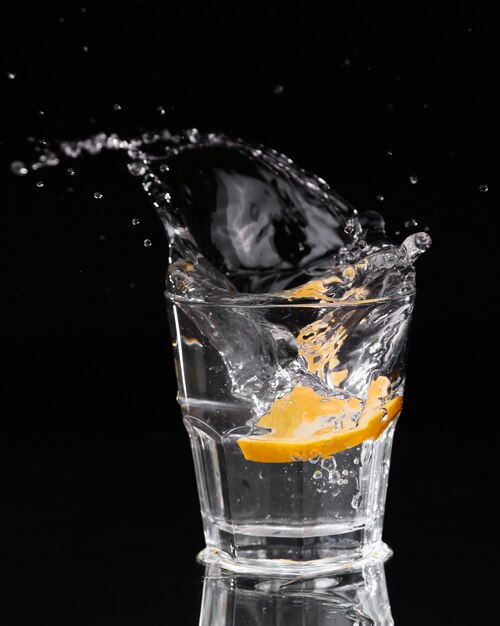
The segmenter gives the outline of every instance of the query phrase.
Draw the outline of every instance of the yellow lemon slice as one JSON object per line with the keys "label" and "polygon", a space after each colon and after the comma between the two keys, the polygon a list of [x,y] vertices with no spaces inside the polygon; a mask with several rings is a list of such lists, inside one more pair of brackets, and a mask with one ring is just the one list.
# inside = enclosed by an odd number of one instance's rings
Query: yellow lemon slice
{"label": "yellow lemon slice", "polygon": [[275,401],[269,411],[258,420],[257,426],[271,430],[268,433],[239,438],[238,443],[246,460],[267,463],[282,463],[300,460],[308,460],[319,455],[323,458],[357,445],[368,439],[376,439],[401,412],[402,395],[386,400],[390,381],[385,377],[379,377],[369,385],[365,406],[355,397],[344,399],[321,396],[309,387],[298,385],[287,395]]}

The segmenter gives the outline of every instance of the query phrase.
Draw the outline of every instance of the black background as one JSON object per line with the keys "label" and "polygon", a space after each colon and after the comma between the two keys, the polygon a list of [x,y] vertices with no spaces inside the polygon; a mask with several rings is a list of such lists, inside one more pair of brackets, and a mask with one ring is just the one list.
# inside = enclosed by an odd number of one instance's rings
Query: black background
{"label": "black background", "polygon": [[403,238],[408,218],[428,228],[435,245],[418,263],[419,292],[412,330],[405,407],[395,440],[384,535],[396,554],[385,567],[395,624],[472,624],[489,615],[496,529],[492,526],[497,460],[493,375],[480,353],[483,346],[492,354],[495,319],[485,242],[494,242],[491,220],[495,183],[490,151],[493,145],[492,12],[484,6],[365,3],[309,3],[299,8],[279,3],[162,3],[128,0],[118,3],[19,3],[3,8],[0,29],[1,62],[2,306],[3,403],[0,442],[0,568],[5,581],[0,588],[1,624],[197,624],[203,571],[193,560],[203,543],[190,451],[175,400],[175,383],[162,290],[167,251],[159,223],[133,180],[111,156],[104,169],[74,161],[75,176],[45,170],[17,178],[10,173],[10,161],[27,158],[39,140],[75,139],[103,130],[126,136],[157,128],[217,130],[274,147],[324,178],[359,209],[381,209],[396,240]]}

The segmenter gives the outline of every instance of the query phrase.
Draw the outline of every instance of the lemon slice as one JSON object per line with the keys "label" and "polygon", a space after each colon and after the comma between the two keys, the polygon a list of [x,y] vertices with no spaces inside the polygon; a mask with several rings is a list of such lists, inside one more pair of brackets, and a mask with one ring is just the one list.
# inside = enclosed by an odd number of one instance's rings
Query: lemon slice
{"label": "lemon slice", "polygon": [[385,377],[379,377],[370,384],[364,406],[358,398],[353,397],[346,399],[321,396],[309,387],[298,385],[287,395],[275,401],[268,412],[259,419],[257,426],[271,430],[268,433],[239,438],[238,443],[246,460],[265,463],[284,463],[299,460],[308,460],[317,456],[326,457],[357,445],[368,439],[376,439],[401,412],[402,396],[386,399],[390,381]]}

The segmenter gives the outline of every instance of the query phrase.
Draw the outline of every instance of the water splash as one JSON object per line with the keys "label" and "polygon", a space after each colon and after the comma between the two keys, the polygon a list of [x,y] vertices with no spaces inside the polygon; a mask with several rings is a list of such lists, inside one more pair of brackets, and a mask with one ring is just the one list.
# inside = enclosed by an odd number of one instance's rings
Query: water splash
{"label": "water splash", "polygon": [[[201,134],[194,128],[175,135],[166,130],[145,133],[139,138],[124,139],[115,134],[100,133],[86,139],[42,146],[40,155],[32,163],[11,169],[18,174],[104,151],[120,151],[126,156],[129,173],[139,178],[165,228],[169,246],[169,265],[166,281],[166,295],[180,307],[220,355],[228,371],[233,394],[250,402],[257,415],[266,410],[276,396],[288,392],[298,381],[326,394],[363,397],[370,382],[377,373],[397,371],[415,294],[415,261],[430,245],[430,237],[424,232],[411,234],[400,246],[392,244],[387,238],[382,217],[375,210],[360,214],[320,178],[297,167],[291,160],[277,151],[218,134]],[[317,307],[316,321],[291,332],[266,312],[277,307]],[[361,367],[368,349],[371,355],[370,366]],[[402,384],[402,379],[394,379],[394,393]],[[377,340],[369,343],[366,327]],[[153,241],[144,238],[143,245],[148,249]],[[101,191],[94,192],[95,199],[103,198]],[[229,317],[224,307],[233,307]],[[217,305],[199,307],[199,303]]]}

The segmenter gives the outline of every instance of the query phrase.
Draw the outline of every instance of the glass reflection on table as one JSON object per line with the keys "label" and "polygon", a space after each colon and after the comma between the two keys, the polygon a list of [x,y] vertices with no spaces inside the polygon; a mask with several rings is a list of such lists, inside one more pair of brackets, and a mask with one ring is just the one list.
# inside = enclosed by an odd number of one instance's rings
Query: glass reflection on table
{"label": "glass reflection on table", "polygon": [[275,578],[238,575],[221,569],[214,565],[206,565],[199,626],[375,626],[390,626],[394,624],[391,613],[383,562],[378,562],[358,571],[314,578],[298,577],[285,577]]}

